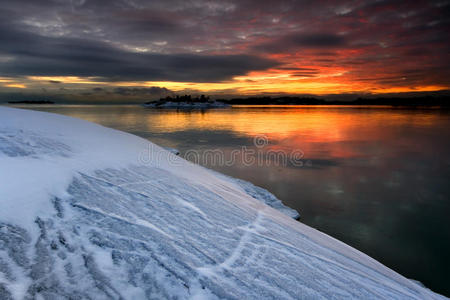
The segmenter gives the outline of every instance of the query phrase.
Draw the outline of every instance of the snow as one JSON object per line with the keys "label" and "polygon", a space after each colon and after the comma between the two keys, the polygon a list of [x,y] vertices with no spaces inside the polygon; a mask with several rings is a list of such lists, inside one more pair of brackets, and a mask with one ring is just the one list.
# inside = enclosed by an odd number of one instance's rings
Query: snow
{"label": "snow", "polygon": [[179,150],[174,148],[168,147],[163,147],[164,149],[170,152],[175,155],[179,155],[180,154]]}
{"label": "snow", "polygon": [[375,299],[384,298],[438,299],[443,297],[398,274],[357,250],[293,219],[298,213],[286,207],[270,193],[247,182],[231,178],[188,162],[164,149],[136,136],[80,120],[48,113],[0,107],[0,299],[45,298],[104,299],[246,299],[351,298]]}

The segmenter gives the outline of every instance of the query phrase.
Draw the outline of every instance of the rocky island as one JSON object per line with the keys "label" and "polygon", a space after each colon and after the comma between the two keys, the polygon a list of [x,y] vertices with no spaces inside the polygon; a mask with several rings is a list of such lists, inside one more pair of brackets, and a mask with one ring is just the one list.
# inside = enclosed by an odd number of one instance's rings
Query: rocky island
{"label": "rocky island", "polygon": [[224,108],[230,106],[223,102],[212,100],[210,98],[203,95],[194,98],[190,95],[181,96],[161,98],[160,100],[151,102],[146,102],[143,107],[152,108],[156,108],[193,109],[201,109],[220,108]]}

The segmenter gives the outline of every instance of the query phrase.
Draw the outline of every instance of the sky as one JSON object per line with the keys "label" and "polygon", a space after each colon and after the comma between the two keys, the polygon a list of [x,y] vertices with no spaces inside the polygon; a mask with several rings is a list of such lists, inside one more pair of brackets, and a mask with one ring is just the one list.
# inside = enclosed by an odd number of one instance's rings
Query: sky
{"label": "sky", "polygon": [[153,1],[131,0],[0,0],[0,100],[11,99],[50,100],[54,99],[102,101],[153,99],[175,94],[204,94],[227,97],[253,95],[295,95],[384,94],[450,90],[450,0],[425,1],[343,1],[243,0],[235,1],[173,0]]}

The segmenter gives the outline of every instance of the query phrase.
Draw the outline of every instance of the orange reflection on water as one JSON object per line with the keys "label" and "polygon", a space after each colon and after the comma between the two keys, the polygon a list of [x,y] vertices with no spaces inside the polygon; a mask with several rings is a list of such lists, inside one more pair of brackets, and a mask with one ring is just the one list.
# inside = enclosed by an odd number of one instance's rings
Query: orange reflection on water
{"label": "orange reflection on water", "polygon": [[[300,149],[306,153],[314,153],[320,156],[321,144],[333,144],[333,147],[323,147],[326,152],[326,156],[341,157],[348,157],[358,155],[363,155],[363,153],[356,153],[351,144],[365,142],[375,144],[393,140],[396,143],[401,143],[401,130],[403,126],[425,127],[434,126],[439,120],[439,114],[415,113],[409,114],[402,110],[397,113],[395,109],[385,107],[373,108],[322,106],[313,107],[309,106],[283,107],[248,107],[242,106],[231,109],[213,110],[205,112],[193,111],[189,112],[177,111],[154,111],[146,117],[145,121],[149,130],[156,128],[163,132],[174,132],[186,130],[215,131],[226,131],[238,136],[242,136],[250,138],[263,135],[269,139],[269,146],[273,149]],[[127,122],[131,121],[127,117]]]}
{"label": "orange reflection on water", "polygon": [[190,131],[197,131],[201,134],[211,132],[225,139],[232,135],[250,139],[263,135],[269,139],[269,145],[264,149],[277,149],[284,150],[301,149],[306,156],[346,158],[346,157],[365,156],[369,152],[374,156],[383,149],[382,143],[389,143],[395,146],[420,151],[420,147],[425,147],[419,143],[413,144],[404,135],[403,129],[413,127],[420,128],[435,127],[442,123],[442,115],[425,111],[394,109],[386,107],[300,106],[266,106],[254,107],[239,106],[228,109],[201,111],[152,110],[133,106],[117,106],[116,111],[109,109],[109,114],[96,113],[89,108],[80,106],[78,110],[75,106],[70,111],[70,115],[108,126],[131,132],[146,132],[162,134],[179,132],[188,135]]}
{"label": "orange reflection on water", "polygon": [[[437,114],[409,115],[403,112],[397,114],[390,109],[376,108],[368,109],[358,111],[358,107],[326,106],[307,106],[283,107],[277,106],[251,107],[239,106],[232,109],[214,110],[205,112],[195,111],[163,111],[148,116],[147,121],[152,128],[155,123],[170,131],[177,131],[187,127],[196,129],[209,130],[231,130],[237,133],[248,135],[255,135],[264,134],[279,137],[290,136],[299,131],[311,137],[310,139],[335,141],[341,139],[345,139],[345,133],[354,128],[377,127],[383,124],[388,124],[392,126],[399,126],[406,124],[420,126],[432,126],[437,118]],[[137,122],[138,115],[130,115],[126,118],[132,118]]]}

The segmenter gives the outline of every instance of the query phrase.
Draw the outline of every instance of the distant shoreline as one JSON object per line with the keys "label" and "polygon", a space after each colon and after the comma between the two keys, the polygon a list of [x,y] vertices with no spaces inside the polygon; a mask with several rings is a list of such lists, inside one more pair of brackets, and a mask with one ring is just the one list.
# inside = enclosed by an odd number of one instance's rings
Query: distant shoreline
{"label": "distant shoreline", "polygon": [[274,98],[270,97],[253,97],[245,98],[223,99],[218,99],[216,100],[230,105],[340,105],[347,106],[352,105],[359,106],[357,105],[366,106],[379,106],[383,105],[392,106],[406,106],[410,107],[419,106],[433,106],[450,107],[450,96],[441,96],[437,97],[429,96],[424,96],[422,97],[415,97],[401,98],[397,97],[389,98],[360,98],[350,101],[328,100],[313,98],[287,97],[278,97]]}
{"label": "distant shoreline", "polygon": [[169,107],[173,108],[196,107],[207,106],[216,103],[224,104],[224,106],[241,105],[314,105],[340,105],[347,106],[351,105],[358,106],[378,106],[382,105],[393,106],[405,106],[409,107],[420,106],[431,106],[450,107],[450,96],[446,95],[432,96],[431,95],[415,97],[388,97],[366,98],[360,97],[354,100],[327,100],[314,97],[299,97],[293,96],[271,97],[254,97],[223,99],[218,99],[210,100],[209,96],[194,97],[190,95],[183,95],[185,96],[168,97],[142,104],[147,107],[158,107],[162,108]]}
{"label": "distant shoreline", "polygon": [[[224,107],[237,105],[256,106],[272,105],[275,106],[293,106],[297,105],[312,106],[325,106],[329,105],[342,106],[381,106],[404,107],[435,107],[450,108],[450,96],[445,95],[441,96],[400,97],[358,98],[354,100],[328,100],[311,97],[296,97],[292,96],[280,97],[253,97],[225,99],[218,99],[206,101],[196,101],[195,98],[189,101],[185,101],[190,107],[201,106],[207,106],[211,103],[222,103]],[[77,102],[68,101],[56,102],[48,100],[41,100],[37,101],[29,100],[20,100],[16,101],[8,101],[1,104],[47,105],[47,104],[54,105],[141,105],[149,107],[156,106],[156,107],[165,108],[165,105],[157,105],[164,102],[160,100],[149,101],[144,103],[138,101],[126,102],[121,101],[108,103],[100,102],[92,102],[88,103],[83,101]],[[175,108],[181,105],[174,100]],[[211,104],[209,108],[215,108]]]}
{"label": "distant shoreline", "polygon": [[25,100],[23,101],[9,101],[6,103],[11,104],[55,104],[55,102],[46,100],[38,101],[30,101]]}

